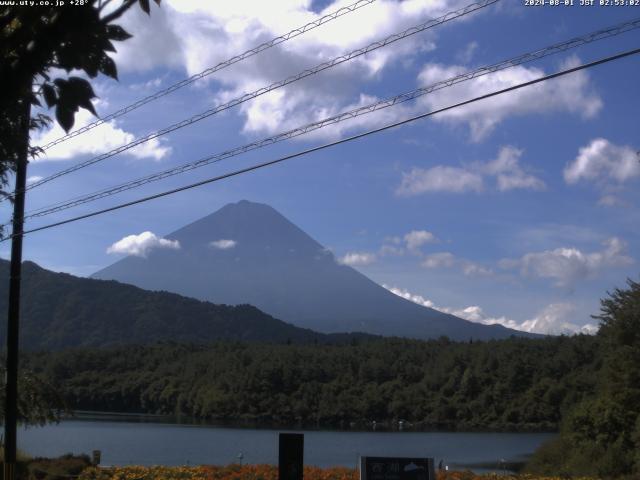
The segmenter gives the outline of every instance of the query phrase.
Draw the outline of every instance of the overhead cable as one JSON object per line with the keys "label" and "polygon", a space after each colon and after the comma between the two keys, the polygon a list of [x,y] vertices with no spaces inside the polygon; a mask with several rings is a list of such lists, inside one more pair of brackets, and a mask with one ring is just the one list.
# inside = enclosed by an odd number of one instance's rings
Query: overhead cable
{"label": "overhead cable", "polygon": [[95,192],[80,196],[27,212],[25,219],[40,217],[48,215],[135,188],[208,165],[317,130],[338,123],[412,100],[444,88],[450,87],[456,84],[572,49],[582,45],[614,36],[640,27],[640,18],[605,28],[496,63],[486,66],[407,92],[390,97],[287,131],[235,148],[201,158],[197,160]]}
{"label": "overhead cable", "polygon": [[[596,60],[592,62],[544,76],[483,95],[445,107],[434,110],[355,135],[278,158],[200,181],[194,183],[141,198],[110,207],[49,224],[24,231],[17,235],[24,235],[56,227],[132,206],[222,180],[274,165],[295,158],[359,139],[441,113],[486,99],[566,75],[640,53],[640,48],[638,48]],[[13,237],[12,235],[1,239],[5,241]]]}
{"label": "overhead cable", "polygon": [[[43,178],[28,185],[24,190],[29,190],[40,186],[62,176],[66,175],[107,159],[151,140],[195,123],[218,113],[305,78],[341,64],[415,34],[471,13],[495,3],[501,0],[482,0],[471,4],[465,7],[407,29],[401,32],[389,36],[382,40],[374,42],[366,46],[335,58],[280,81],[241,96],[184,120],[136,139],[126,144]],[[11,199],[14,194],[6,196]]]}
{"label": "overhead cable", "polygon": [[354,3],[341,8],[318,19],[295,29],[283,35],[274,38],[240,54],[228,59],[154,93],[101,118],[91,123],[54,140],[40,147],[45,150],[88,131],[102,124],[126,114],[142,106],[176,91],[221,70],[298,36],[349,13],[375,2],[377,0],[359,0]]}

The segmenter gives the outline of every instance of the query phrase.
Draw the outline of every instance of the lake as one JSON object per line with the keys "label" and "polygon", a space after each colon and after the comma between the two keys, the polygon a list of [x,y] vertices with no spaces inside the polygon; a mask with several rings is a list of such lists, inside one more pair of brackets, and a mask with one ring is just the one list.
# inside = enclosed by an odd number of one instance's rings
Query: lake
{"label": "lake", "polygon": [[260,463],[277,464],[278,452],[278,435],[280,431],[300,432],[305,434],[305,464],[323,467],[336,466],[356,467],[359,455],[435,457],[436,465],[441,459],[452,468],[470,468],[475,471],[486,471],[479,465],[487,465],[489,469],[500,469],[500,461],[515,462],[523,460],[545,441],[553,437],[551,433],[475,433],[453,432],[369,432],[278,430],[218,427],[219,426],[126,421],[67,420],[57,424],[18,430],[18,448],[34,456],[58,456],[69,452],[90,454],[92,450],[102,450],[102,465],[124,465],[131,464],[148,465],[225,464],[238,462],[240,453],[244,463]]}

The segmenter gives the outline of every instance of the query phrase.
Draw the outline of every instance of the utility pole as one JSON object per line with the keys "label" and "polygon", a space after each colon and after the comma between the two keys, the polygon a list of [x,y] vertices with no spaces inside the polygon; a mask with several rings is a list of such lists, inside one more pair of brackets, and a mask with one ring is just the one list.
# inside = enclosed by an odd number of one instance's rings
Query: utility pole
{"label": "utility pole", "polygon": [[19,125],[17,131],[24,143],[20,148],[16,168],[16,179],[14,197],[14,209],[12,223],[12,233],[7,334],[5,402],[4,435],[4,480],[15,480],[16,476],[17,408],[17,388],[19,340],[20,296],[22,261],[22,251],[26,179],[28,158],[30,113],[31,107],[29,100],[29,96],[25,95],[21,100],[17,112]]}

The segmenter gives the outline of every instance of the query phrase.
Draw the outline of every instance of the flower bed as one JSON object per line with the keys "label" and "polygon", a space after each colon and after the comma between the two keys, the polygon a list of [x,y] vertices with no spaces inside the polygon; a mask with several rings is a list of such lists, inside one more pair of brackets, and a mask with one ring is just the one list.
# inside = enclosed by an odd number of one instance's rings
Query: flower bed
{"label": "flower bed", "polygon": [[[166,467],[162,466],[146,467],[137,466],[106,468],[89,468],[80,475],[79,480],[277,480],[278,474],[277,467],[269,465],[228,465],[230,466]],[[438,473],[438,480],[561,480],[560,477],[543,477],[527,475],[477,474],[468,471],[464,472],[453,471]],[[323,469],[316,467],[304,467],[304,480],[359,480],[358,470],[338,467]],[[572,480],[595,480],[585,478]]]}

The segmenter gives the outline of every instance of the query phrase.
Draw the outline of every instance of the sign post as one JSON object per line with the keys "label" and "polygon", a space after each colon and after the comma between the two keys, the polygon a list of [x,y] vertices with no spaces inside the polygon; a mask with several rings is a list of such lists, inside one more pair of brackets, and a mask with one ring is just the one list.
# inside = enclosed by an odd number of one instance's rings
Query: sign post
{"label": "sign post", "polygon": [[360,458],[360,480],[435,480],[434,458],[383,457],[370,457],[364,456]]}
{"label": "sign post", "polygon": [[279,433],[279,453],[278,476],[278,480],[303,480],[303,469],[304,435],[295,433]]}

